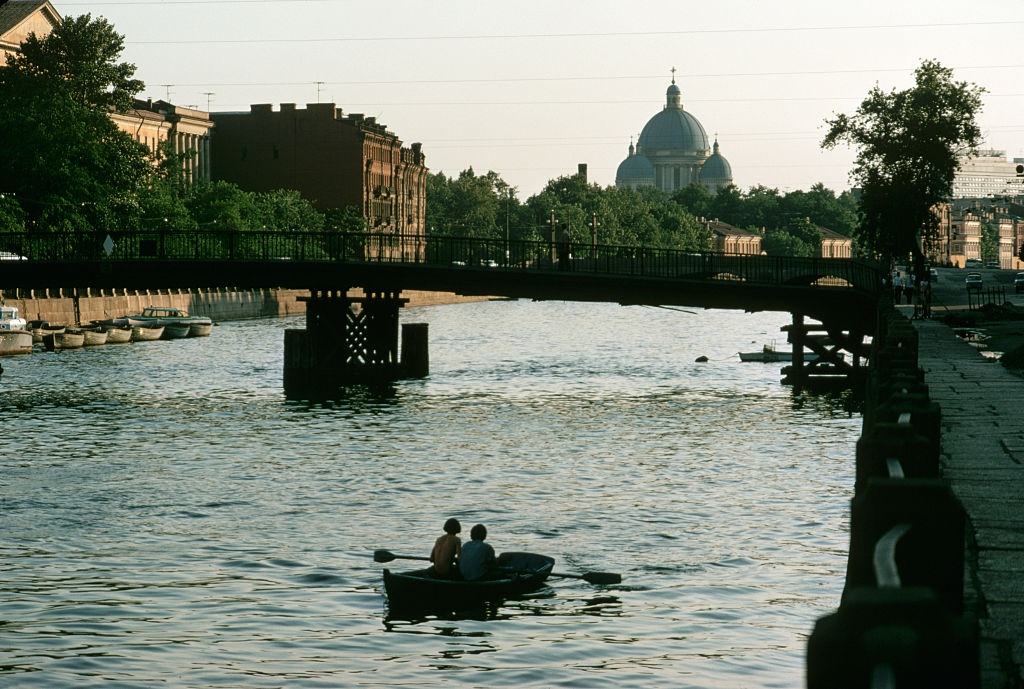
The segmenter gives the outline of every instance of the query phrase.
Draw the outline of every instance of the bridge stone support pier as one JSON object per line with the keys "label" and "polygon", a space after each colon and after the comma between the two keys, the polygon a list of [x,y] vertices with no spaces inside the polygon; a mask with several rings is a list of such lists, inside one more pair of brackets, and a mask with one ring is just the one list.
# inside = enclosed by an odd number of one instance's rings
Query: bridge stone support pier
{"label": "bridge stone support pier", "polygon": [[840,320],[823,320],[819,322],[808,322],[804,314],[794,312],[792,324],[782,328],[792,346],[792,365],[783,367],[783,383],[799,388],[811,386],[834,386],[849,387],[863,384],[866,380],[867,368],[863,365],[870,360],[871,345],[867,343],[864,325]]}
{"label": "bridge stone support pier", "polygon": [[[313,289],[310,296],[298,298],[307,304],[307,329],[290,329],[285,331],[284,366],[284,386],[287,397],[300,398],[332,396],[348,385],[387,383],[408,376],[398,359],[399,310],[409,299],[399,298],[399,290],[364,290],[364,296],[349,296],[346,290]],[[417,333],[415,348],[417,363],[411,370],[412,376],[425,376],[427,353],[426,330],[425,324]]]}

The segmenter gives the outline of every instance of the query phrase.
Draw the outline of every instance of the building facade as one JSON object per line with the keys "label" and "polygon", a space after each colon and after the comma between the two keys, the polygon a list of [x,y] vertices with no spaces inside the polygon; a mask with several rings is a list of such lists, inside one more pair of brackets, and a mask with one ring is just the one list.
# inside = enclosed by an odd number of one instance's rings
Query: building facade
{"label": "building facade", "polygon": [[954,177],[952,198],[956,199],[965,198],[979,198],[1001,196],[1015,196],[1024,194],[1024,159],[1008,160],[1005,156],[1005,151],[990,149],[978,151],[978,155],[961,158],[959,162],[960,166]]}
{"label": "building facade", "polygon": [[853,243],[852,238],[838,233],[822,226],[815,225],[820,236],[819,255],[823,258],[852,258]]}
{"label": "building facade", "polygon": [[307,104],[304,109],[285,102],[277,111],[269,104],[253,104],[248,112],[213,113],[216,135],[213,139],[213,179],[230,181],[249,191],[267,191],[284,188],[296,190],[321,210],[351,207],[359,209],[371,232],[419,237],[425,234],[427,168],[420,143],[403,148],[401,140],[373,118],[358,114],[345,114],[332,103]]}
{"label": "building facade", "polygon": [[[182,160],[184,178],[188,183],[210,179],[210,131],[213,125],[208,113],[175,105],[162,101],[148,101],[136,100],[132,109],[125,112],[110,113],[110,118],[119,129],[148,148],[156,163],[158,150],[163,142],[172,141],[174,151]],[[0,67],[6,66],[6,56],[20,53],[22,43],[33,33],[42,38],[48,35],[63,20],[48,0],[10,0],[0,6]]]}
{"label": "building facade", "polygon": [[21,45],[30,35],[35,34],[40,37],[46,37],[63,19],[48,0],[9,0],[0,6],[0,67],[6,66],[7,56],[20,53]]}
{"label": "building facade", "polygon": [[763,251],[763,236],[756,232],[739,228],[716,219],[709,219],[701,218],[700,222],[711,235],[713,242],[713,250],[722,253],[737,255],[761,255]]}
{"label": "building facade", "polygon": [[631,140],[628,157],[619,164],[616,176],[616,187],[634,188],[652,186],[667,192],[673,192],[693,184],[701,184],[713,192],[733,183],[731,166],[721,153],[717,138],[712,149],[703,125],[683,107],[681,91],[673,79],[666,92],[666,103],[662,110],[651,117],[643,128],[635,147]]}
{"label": "building facade", "polygon": [[117,127],[149,150],[155,161],[159,158],[161,144],[172,142],[174,153],[181,159],[183,179],[189,183],[211,180],[211,131],[214,126],[209,113],[176,105],[163,101],[137,100],[131,110],[109,115]]}

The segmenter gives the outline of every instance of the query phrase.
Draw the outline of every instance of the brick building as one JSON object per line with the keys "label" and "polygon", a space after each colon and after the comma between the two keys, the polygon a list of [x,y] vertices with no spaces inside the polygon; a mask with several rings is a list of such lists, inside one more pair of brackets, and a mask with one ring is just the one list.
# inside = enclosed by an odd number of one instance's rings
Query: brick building
{"label": "brick building", "polygon": [[253,104],[248,112],[212,113],[217,135],[213,139],[213,179],[232,182],[249,191],[267,191],[284,188],[296,190],[321,210],[349,207],[358,208],[371,232],[418,237],[425,233],[426,187],[427,170],[421,144],[415,143],[408,148],[402,146],[402,141],[373,118],[358,114],[345,114],[332,103],[307,104],[304,109],[285,102],[277,111],[269,104]]}

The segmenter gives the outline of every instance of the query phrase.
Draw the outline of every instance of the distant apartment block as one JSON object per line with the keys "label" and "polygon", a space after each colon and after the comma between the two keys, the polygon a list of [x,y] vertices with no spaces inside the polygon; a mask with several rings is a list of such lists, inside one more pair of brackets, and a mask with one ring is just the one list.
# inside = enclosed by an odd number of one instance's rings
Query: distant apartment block
{"label": "distant apartment block", "polygon": [[1024,193],[1024,174],[1018,174],[1017,170],[1019,166],[1024,168],[1024,162],[1016,160],[1010,161],[1005,156],[1005,151],[991,149],[979,151],[977,156],[960,158],[960,169],[955,173],[952,198],[977,198],[999,196],[1016,196]]}
{"label": "distant apartment block", "polygon": [[358,114],[345,114],[333,103],[307,104],[305,108],[297,108],[295,104],[283,103],[276,111],[271,104],[253,104],[248,112],[212,113],[217,135],[213,138],[213,179],[232,182],[249,191],[268,191],[281,188],[297,190],[321,210],[348,207],[359,208],[371,232],[424,236],[426,216],[426,180],[428,172],[420,143],[403,148],[402,141],[374,118]]}

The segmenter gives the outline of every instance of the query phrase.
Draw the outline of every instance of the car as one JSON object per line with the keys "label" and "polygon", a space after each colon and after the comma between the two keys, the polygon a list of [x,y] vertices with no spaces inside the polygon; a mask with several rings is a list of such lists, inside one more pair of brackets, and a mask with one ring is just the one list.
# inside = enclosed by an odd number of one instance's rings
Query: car
{"label": "car", "polygon": [[971,259],[966,259],[965,264],[966,268],[982,268],[982,262],[980,259],[970,258]]}
{"label": "car", "polygon": [[972,272],[967,274],[965,281],[965,286],[968,291],[981,291],[983,284],[981,273]]}
{"label": "car", "polygon": [[1017,272],[1014,278],[1014,288],[1016,293],[1024,292],[1024,272]]}
{"label": "car", "polygon": [[937,270],[934,268],[929,268],[929,281],[933,283],[938,281],[939,279]]}
{"label": "car", "polygon": [[990,260],[985,263],[985,267],[989,269],[999,269],[1000,265],[998,260]]}

